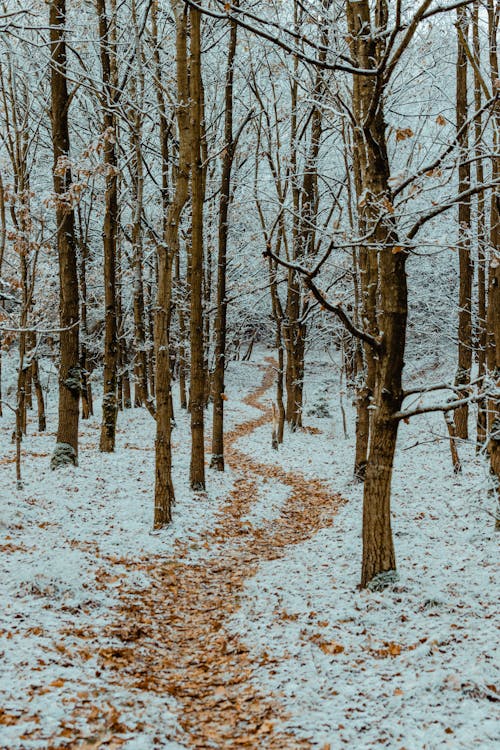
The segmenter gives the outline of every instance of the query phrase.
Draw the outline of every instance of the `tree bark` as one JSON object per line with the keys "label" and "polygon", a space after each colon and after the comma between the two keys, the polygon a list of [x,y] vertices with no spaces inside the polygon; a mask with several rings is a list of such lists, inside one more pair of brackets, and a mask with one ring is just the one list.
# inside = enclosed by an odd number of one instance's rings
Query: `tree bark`
{"label": "tree bark", "polygon": [[[189,195],[190,145],[188,60],[187,53],[187,18],[185,9],[181,0],[171,0],[176,24],[177,117],[179,148],[179,159],[173,196],[167,212],[164,216],[163,234],[165,239],[158,249],[158,285],[154,336],[155,346],[156,428],[155,455],[155,481],[154,528],[160,528],[171,521],[173,505],[175,498],[171,472],[172,462],[171,439],[172,425],[171,392],[171,379],[169,349],[169,321],[172,293],[172,264],[179,247],[179,225],[182,212]],[[167,165],[163,164],[163,170],[167,170]]]}
{"label": "tree bark", "polygon": [[190,296],[191,303],[190,312],[191,373],[190,385],[191,444],[190,485],[193,490],[203,491],[205,487],[204,442],[205,373],[204,362],[203,296],[203,213],[204,191],[201,149],[202,127],[201,33],[201,12],[192,6],[190,11],[191,31],[190,57],[191,149],[191,187],[192,209]]}
{"label": "tree bark", "polygon": [[[487,337],[486,326],[487,304],[487,254],[485,194],[481,192],[477,197],[477,259],[478,277],[477,281],[478,295],[477,320],[477,342],[478,376],[483,378],[486,374],[486,357]],[[484,167],[482,155],[482,115],[475,116],[474,125],[475,154],[476,162],[476,180],[478,184],[484,184]],[[486,398],[478,402],[476,451],[479,452],[485,443],[487,432],[487,419]],[[479,33],[479,0],[475,0],[473,10],[473,50],[477,68],[480,69],[481,61],[481,49]],[[474,110],[479,113],[482,103],[482,89],[478,71],[475,66],[474,71]]]}
{"label": "tree bark", "polygon": [[135,382],[134,405],[137,407],[149,404],[146,345],[143,266],[142,220],[144,187],[144,177],[142,143],[144,96],[144,76],[141,43],[136,11],[135,2],[132,2],[132,10],[135,38],[135,61],[137,72],[130,79],[131,96],[133,103],[128,116],[132,158],[130,170],[131,176],[133,203],[132,210],[133,289],[134,341],[134,378]]}
{"label": "tree bark", "polygon": [[[471,207],[470,198],[461,201],[458,206],[459,238],[458,245],[459,261],[458,361],[455,385],[464,388],[461,397],[466,398],[472,362],[472,289],[473,271],[470,242],[471,222]],[[468,65],[466,51],[459,34],[458,40],[456,74],[456,127],[460,133],[458,139],[459,151],[458,188],[459,194],[470,187],[470,164],[468,158],[468,143],[469,137],[468,128],[464,126],[468,117],[467,80]],[[468,439],[468,404],[455,410],[455,423],[457,438]],[[457,11],[457,25],[466,38],[468,29],[466,9],[460,7]]]}
{"label": "tree bark", "polygon": [[[490,242],[492,250],[489,266],[488,302],[487,321],[487,366],[497,390],[500,389],[500,197],[497,190],[492,192],[490,212]],[[488,401],[488,423],[490,467],[496,486],[497,503],[495,529],[500,532],[500,399],[497,395]],[[494,0],[488,0],[487,7],[488,17],[490,74],[493,91],[498,93],[500,86],[499,82],[498,43],[498,3],[495,8]],[[500,145],[499,141],[500,125],[500,103],[497,98],[493,113],[494,122],[493,137],[492,178],[496,180],[500,179]]]}
{"label": "tree bark", "polygon": [[211,467],[220,471],[224,471],[224,414],[226,350],[226,323],[227,313],[226,280],[228,231],[228,214],[230,201],[231,173],[234,156],[233,123],[233,86],[237,36],[237,24],[233,19],[230,23],[230,35],[227,62],[225,93],[224,148],[222,162],[221,188],[219,208],[217,275],[217,312],[215,326],[215,366],[213,376],[213,411]]}
{"label": "tree bark", "polygon": [[51,118],[53,154],[54,158],[53,179],[56,204],[57,243],[59,264],[60,300],[60,329],[59,409],[57,441],[51,464],[53,469],[69,463],[76,465],[78,460],[78,431],[81,378],[79,356],[79,297],[74,212],[67,196],[72,180],[69,158],[70,146],[68,120],[69,97],[67,88],[65,31],[66,9],[65,0],[52,0],[49,10],[51,65]]}
{"label": "tree bark", "polygon": [[105,315],[103,391],[101,434],[99,447],[102,452],[113,452],[115,447],[116,423],[118,406],[117,401],[117,369],[118,353],[116,291],[116,249],[118,226],[118,169],[116,151],[116,117],[114,109],[117,91],[116,68],[116,43],[111,27],[116,22],[116,18],[107,17],[106,0],[95,0],[98,16],[100,43],[100,54],[103,86],[102,101],[104,131],[103,135],[104,143],[103,157],[105,166],[105,209],[103,229],[104,279],[104,293]]}
{"label": "tree bark", "polygon": [[[389,183],[390,172],[387,151],[383,105],[384,97],[384,82],[376,76],[359,75],[354,90],[353,109],[355,113],[355,127],[364,152],[360,172],[363,200],[359,205],[365,226],[373,230],[373,245],[367,252],[371,255],[378,254],[377,318],[377,339],[380,343],[374,357],[375,367],[372,422],[370,432],[369,453],[364,486],[363,509],[363,549],[361,587],[383,585],[393,578],[396,564],[391,525],[390,495],[394,455],[397,441],[398,423],[392,416],[400,409],[403,400],[402,381],[406,333],[407,309],[406,252],[400,249],[392,210],[392,198]],[[351,54],[360,67],[375,67],[380,52],[372,35],[373,26],[368,0],[357,2],[349,0],[347,4],[348,28],[351,41]],[[385,3],[379,3],[376,8],[377,28],[384,28],[387,21]]]}

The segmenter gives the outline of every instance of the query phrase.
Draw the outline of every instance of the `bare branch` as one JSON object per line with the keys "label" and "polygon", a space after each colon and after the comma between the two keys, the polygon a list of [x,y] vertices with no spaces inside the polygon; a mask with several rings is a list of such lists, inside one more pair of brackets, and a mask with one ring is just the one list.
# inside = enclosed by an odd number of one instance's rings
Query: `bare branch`
{"label": "bare branch", "polygon": [[404,410],[396,412],[392,415],[391,419],[396,420],[408,420],[413,416],[435,412],[441,412],[445,413],[456,409],[463,406],[483,400],[487,396],[495,396],[500,395],[498,392],[475,394],[463,399],[459,399],[455,401],[451,401],[441,404],[437,404],[418,407],[414,409]]}
{"label": "bare branch", "polygon": [[355,75],[374,76],[378,75],[378,69],[364,69],[358,68],[342,63],[329,63],[301,52],[296,48],[279,39],[274,35],[256,27],[242,20],[237,14],[230,11],[226,13],[220,13],[203,8],[191,0],[183,0],[184,3],[190,7],[194,7],[202,13],[218,20],[233,20],[241,27],[253,34],[269,41],[294,57],[302,61],[323,69],[335,71],[342,71]]}
{"label": "bare branch", "polygon": [[339,304],[333,304],[327,301],[323,294],[315,284],[309,271],[300,265],[288,262],[276,255],[268,248],[263,254],[264,257],[271,258],[277,263],[282,266],[299,273],[302,277],[304,284],[310,291],[321,307],[336,315],[352,335],[363,341],[376,350],[380,350],[382,344],[379,340],[362,329],[358,328]]}

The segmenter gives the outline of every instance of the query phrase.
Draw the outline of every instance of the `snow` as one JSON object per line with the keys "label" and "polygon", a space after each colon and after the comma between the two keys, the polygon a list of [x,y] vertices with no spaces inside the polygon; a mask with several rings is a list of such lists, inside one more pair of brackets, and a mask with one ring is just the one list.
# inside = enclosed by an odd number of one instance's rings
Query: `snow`
{"label": "snow", "polygon": [[[415,418],[402,427],[393,482],[393,516],[399,581],[383,592],[357,591],[360,568],[362,487],[352,481],[354,428],[352,405],[344,394],[349,438],[343,436],[337,373],[328,358],[309,357],[305,413],[327,400],[331,417],[305,417],[305,423],[322,431],[287,433],[279,451],[272,450],[269,423],[240,438],[237,448],[262,463],[277,465],[306,478],[320,478],[347,499],[332,524],[301,543],[288,545],[283,557],[261,562],[256,575],[248,578],[228,627],[250,647],[254,666],[252,679],[259,691],[276,696],[288,714],[282,726],[316,747],[397,748],[411,750],[495,748],[498,741],[498,661],[496,657],[498,614],[497,539],[490,514],[494,510],[484,458],[475,454],[473,443],[458,445],[464,468],[460,475],[453,474],[444,421],[439,413]],[[177,499],[172,527],[152,534],[152,496],[154,477],[154,422],[145,410],[133,409],[120,414],[116,454],[99,454],[99,414],[82,424],[79,466],[52,472],[48,466],[55,441],[56,393],[50,393],[47,435],[31,431],[23,444],[23,489],[16,489],[11,439],[12,415],[6,409],[0,427],[3,480],[0,490],[0,542],[3,609],[0,614],[0,746],[14,750],[46,748],[54,736],[63,748],[76,739],[99,743],[117,733],[128,750],[179,749],[190,746],[178,722],[180,707],[173,696],[121,685],[103,668],[99,653],[123,642],[104,633],[114,619],[121,591],[146,589],[152,584],[140,562],[174,559],[178,541],[189,543],[189,559],[194,564],[222,553],[222,547],[207,548],[207,540],[224,500],[237,485],[238,471],[209,472],[207,496],[195,495],[188,488],[189,418],[176,407],[174,479]],[[261,361],[229,365],[226,408],[228,429],[262,414],[241,400],[262,381]],[[243,521],[257,530],[273,526],[290,494],[290,487],[271,477],[259,476],[253,504]],[[3,723],[5,714],[16,719]]]}

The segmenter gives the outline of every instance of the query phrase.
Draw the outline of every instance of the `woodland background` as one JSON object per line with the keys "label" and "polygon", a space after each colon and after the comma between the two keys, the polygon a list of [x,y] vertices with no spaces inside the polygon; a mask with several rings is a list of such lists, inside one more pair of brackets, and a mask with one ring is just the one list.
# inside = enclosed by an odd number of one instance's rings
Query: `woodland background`
{"label": "woodland background", "polygon": [[[197,682],[182,639],[175,645],[185,674],[195,680],[191,698],[175,693],[171,663],[154,685],[137,676],[140,644],[157,664],[159,611],[168,614],[184,605],[200,655],[203,628],[221,628],[195,606],[189,597],[208,588],[197,550],[206,548],[208,559],[228,546],[223,567],[211,571],[223,588],[236,569],[247,576],[244,601],[216,597],[214,607],[240,636],[245,630],[254,661],[274,648],[275,672],[253,675],[265,695],[287,693],[288,707],[298,706],[279,642],[291,647],[305,637],[304,603],[312,589],[316,598],[307,608],[329,613],[327,591],[338,590],[339,608],[323,618],[334,630],[327,639],[315,632],[306,636],[322,656],[300,678],[311,690],[300,729],[254,696],[254,718],[239,728],[249,747],[327,746],[332,737],[330,686],[340,680],[342,702],[364,694],[350,685],[345,660],[356,648],[390,661],[408,651],[408,670],[418,670],[450,640],[429,635],[425,617],[437,607],[443,630],[454,629],[461,608],[467,638],[476,639],[458,663],[444,656],[447,673],[418,693],[418,715],[407,704],[404,722],[393,724],[393,699],[410,690],[405,681],[390,698],[381,741],[440,748],[456,732],[456,748],[494,743],[488,707],[498,701],[491,661],[494,530],[500,526],[499,6],[495,0],[217,2],[128,0],[4,2],[0,14],[0,280],[2,462],[7,497],[4,524],[7,579],[11,581],[3,635],[14,642],[5,651],[12,686],[0,723],[11,730],[6,748],[58,740],[90,742],[83,728],[101,722],[94,743],[144,741],[162,720],[180,738],[173,717],[179,699],[187,716],[181,725],[195,747],[225,747],[230,740],[213,705],[213,685]],[[28,720],[17,709],[52,634],[63,629],[76,671],[109,705],[89,719],[89,697],[74,703],[75,723],[49,697],[74,679],[50,671],[48,692],[54,723],[40,720],[45,692]],[[125,664],[135,689],[145,690],[146,729],[123,727],[116,715],[138,694],[108,694]],[[417,730],[431,692],[446,684],[448,714],[456,721],[434,745],[431,732]],[[403,582],[398,582],[390,493],[396,498],[403,525]],[[405,606],[413,612],[416,633],[384,632],[384,606],[405,623]],[[267,612],[278,610],[266,598],[272,589],[290,588],[278,606],[292,630],[270,623],[263,635]],[[349,718],[331,747],[344,742],[380,741]],[[33,636],[30,658],[18,672],[16,650],[21,634]],[[436,554],[431,590],[419,591],[419,571]],[[91,640],[88,674],[71,638]],[[30,556],[43,548],[40,579],[30,584]],[[461,554],[468,563],[463,603],[456,591]],[[313,570],[346,566],[344,581],[336,583]],[[168,594],[160,603],[145,582],[158,576]],[[166,570],[191,581],[192,594],[181,594]],[[149,621],[130,604],[137,595],[150,603]],[[108,643],[140,641],[127,657]],[[374,686],[387,679],[373,663],[366,669]],[[12,626],[24,608],[36,625]],[[104,590],[89,604],[81,587]],[[118,609],[129,624],[108,628]],[[227,709],[241,716],[241,700],[230,698]],[[460,719],[465,694],[472,720]],[[359,710],[373,717],[373,696]],[[171,696],[160,709],[151,693]],[[249,533],[248,550],[242,551],[239,536]]]}

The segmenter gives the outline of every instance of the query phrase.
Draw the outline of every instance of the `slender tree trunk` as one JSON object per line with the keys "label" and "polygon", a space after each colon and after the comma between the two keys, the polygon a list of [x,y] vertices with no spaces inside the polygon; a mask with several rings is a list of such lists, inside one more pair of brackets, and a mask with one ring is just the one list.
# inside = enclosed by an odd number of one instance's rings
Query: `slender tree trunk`
{"label": "slender tree trunk", "polygon": [[[487,341],[486,337],[487,283],[487,258],[485,196],[482,192],[477,195],[477,258],[478,276],[477,283],[478,291],[477,332],[478,375],[483,378],[486,374],[486,353]],[[484,184],[484,168],[482,154],[482,117],[480,113],[474,120],[474,130],[476,169],[476,180],[478,184]],[[484,399],[478,402],[476,451],[480,450],[486,441],[487,429],[487,421],[486,400]],[[481,60],[481,48],[479,34],[479,0],[475,0],[473,11],[473,47],[474,57],[478,68],[480,68]],[[482,92],[481,83],[478,71],[474,67],[474,106],[476,113],[480,110],[482,103]]]}
{"label": "slender tree trunk", "polygon": [[[302,415],[296,400],[297,371],[296,364],[296,329],[300,314],[300,284],[297,272],[289,268],[287,283],[287,296],[285,310],[285,318],[286,322],[283,328],[286,351],[287,355],[286,360],[285,382],[286,386],[286,420],[293,432],[298,425],[296,419]],[[298,142],[298,60],[295,56],[293,63],[293,73],[291,82],[290,119],[290,175],[293,212],[292,225],[292,250],[294,259],[297,259],[297,239],[299,235],[300,193],[297,152]],[[301,13],[298,1],[294,0],[294,29],[297,34],[300,30],[299,18]]]}
{"label": "slender tree trunk", "polygon": [[[284,401],[284,348],[282,332],[283,318],[283,312],[281,302],[278,291],[276,273],[277,269],[271,258],[269,258],[269,272],[272,307],[272,312],[275,323],[276,333],[275,343],[278,355],[278,366],[276,376],[276,392],[277,416],[278,421],[277,425],[276,436],[278,445],[283,443],[284,435],[284,427],[286,416]],[[276,250],[276,255],[279,255],[279,245]]]}
{"label": "slender tree trunk", "polygon": [[[487,321],[487,365],[497,390],[500,389],[500,197],[497,190],[492,192],[490,215],[490,242],[492,250],[489,266],[488,302]],[[489,436],[488,449],[490,457],[490,467],[496,483],[497,509],[495,528],[500,532],[500,399],[497,395],[488,401],[488,430]],[[494,0],[488,0],[487,4],[488,18],[490,71],[492,87],[498,94],[499,86],[498,39],[498,24],[500,19],[498,11],[498,2],[495,6]],[[500,180],[500,102],[497,98],[492,116],[494,120],[493,139],[492,179]]]}
{"label": "slender tree trunk", "polygon": [[[179,161],[177,170],[174,194],[164,221],[164,241],[159,248],[158,261],[158,288],[155,320],[156,406],[155,479],[154,527],[159,528],[171,521],[172,507],[175,499],[171,473],[172,460],[171,447],[172,416],[171,403],[171,381],[169,347],[169,332],[168,323],[170,312],[172,293],[172,264],[179,247],[179,224],[182,212],[189,195],[190,147],[189,94],[187,47],[187,19],[183,3],[179,0],[172,0],[172,8],[175,16],[176,30],[177,117],[179,141]],[[163,165],[164,171],[168,165]]]}
{"label": "slender tree trunk", "polygon": [[[472,362],[472,289],[473,271],[470,242],[471,226],[471,209],[470,198],[460,201],[458,208],[459,236],[458,248],[459,252],[459,276],[458,353],[458,366],[454,384],[460,387],[465,386],[461,396],[466,398]],[[467,77],[468,69],[466,49],[459,36],[458,41],[456,75],[456,122],[457,130],[461,130],[466,122],[468,114],[468,90]],[[458,137],[460,152],[458,169],[459,173],[458,192],[462,192],[470,188],[470,164],[468,160],[468,142],[469,138],[468,127]],[[468,404],[455,410],[455,422],[457,437],[464,439],[468,438]],[[460,7],[457,11],[457,24],[465,38],[467,35],[467,10]]]}
{"label": "slender tree trunk", "polygon": [[82,339],[80,347],[81,393],[81,415],[84,420],[89,418],[93,413],[93,405],[92,392],[90,378],[90,363],[88,355],[86,340],[88,335],[88,330],[87,307],[88,302],[87,295],[87,261],[89,256],[88,237],[88,230],[91,212],[89,211],[88,217],[84,226],[80,203],[77,208],[79,244],[80,249],[79,278],[80,300],[80,326],[82,334]]}
{"label": "slender tree trunk", "polygon": [[101,452],[113,452],[115,447],[116,422],[118,406],[117,401],[117,373],[118,351],[116,269],[116,249],[118,226],[118,170],[115,141],[117,136],[115,107],[117,92],[116,59],[116,45],[112,28],[116,21],[112,14],[108,19],[105,0],[96,0],[99,27],[101,64],[103,88],[102,100],[104,132],[103,136],[104,142],[103,158],[106,170],[105,177],[105,207],[103,229],[104,278],[105,327],[104,336],[104,362],[102,416],[100,447]]}
{"label": "slender tree trunk", "polygon": [[[0,279],[2,276],[4,255],[5,251],[7,231],[6,218],[5,197],[2,173],[0,171]],[[0,417],[4,416],[3,415],[2,405],[3,395],[2,370],[3,333],[0,329]]]}
{"label": "slender tree trunk", "polygon": [[70,149],[68,121],[69,102],[66,75],[66,60],[65,27],[66,11],[65,0],[52,0],[49,10],[51,65],[51,112],[52,140],[54,160],[53,177],[56,207],[57,244],[59,261],[60,299],[60,328],[59,413],[56,447],[51,462],[52,469],[69,463],[77,465],[78,457],[78,437],[79,403],[81,381],[79,351],[79,297],[74,212],[72,207],[64,200],[72,181],[68,158]]}
{"label": "slender tree trunk", "polygon": [[136,407],[149,404],[145,325],[143,262],[142,223],[144,184],[144,177],[142,144],[143,118],[142,109],[144,105],[144,76],[140,32],[137,17],[135,2],[132,2],[132,13],[135,36],[135,63],[137,71],[136,75],[131,76],[130,85],[133,104],[129,114],[131,154],[132,152],[131,175],[133,202],[132,211],[133,280],[134,344],[135,352],[134,364],[135,388],[134,403]]}
{"label": "slender tree trunk", "polygon": [[181,409],[187,409],[188,404],[187,399],[186,374],[186,350],[187,330],[182,295],[182,282],[180,274],[180,260],[179,253],[177,253],[175,261],[176,270],[175,275],[177,294],[177,308],[179,327],[179,358],[178,362],[179,380],[179,391],[180,405]]}
{"label": "slender tree trunk", "polygon": [[41,386],[39,374],[39,365],[37,351],[37,339],[36,332],[32,331],[30,334],[28,340],[31,352],[31,372],[33,388],[34,390],[37,403],[38,425],[38,431],[43,433],[46,429],[46,423],[45,406],[42,387]]}
{"label": "slender tree trunk", "polygon": [[202,124],[201,38],[201,12],[192,6],[190,11],[191,29],[190,78],[191,122],[191,187],[192,209],[190,296],[191,303],[190,316],[191,370],[190,395],[191,435],[192,439],[190,473],[190,483],[193,490],[205,490],[204,442],[205,371],[204,366],[203,307],[203,205],[204,197],[203,172],[201,152]]}
{"label": "slender tree trunk", "polygon": [[[354,478],[359,481],[364,481],[368,459],[371,417],[372,413],[371,406],[374,393],[376,372],[376,360],[370,346],[364,344],[358,348],[363,360],[363,376],[359,382],[356,395],[356,437],[354,471]],[[360,234],[365,234],[370,226],[365,217],[364,178],[367,168],[367,154],[365,148],[365,135],[361,126],[366,113],[368,94],[365,89],[371,85],[365,80],[355,75],[353,83],[353,106],[356,112],[356,122],[353,135],[353,172],[357,203],[360,208],[358,222]],[[377,318],[378,255],[371,247],[362,246],[357,249],[357,255],[354,259],[359,271],[359,316],[364,322],[365,329],[372,335],[378,335]],[[362,65],[370,65],[367,49],[360,49],[359,52],[362,56]]]}
{"label": "slender tree trunk", "polygon": [[234,66],[237,38],[237,25],[235,21],[231,21],[226,77],[225,99],[224,149],[222,163],[221,190],[219,208],[217,276],[217,313],[215,327],[216,342],[215,349],[215,367],[213,375],[213,406],[212,451],[211,467],[220,471],[224,470],[224,387],[226,356],[226,321],[227,313],[226,280],[228,229],[228,213],[230,200],[231,174],[234,155],[233,126],[233,90]]}
{"label": "slender tree trunk", "polygon": [[135,390],[134,403],[136,407],[148,404],[149,399],[148,390],[146,343],[145,330],[145,317],[143,271],[142,220],[142,206],[143,186],[141,136],[142,125],[138,107],[131,132],[131,138],[135,156],[134,165],[135,175],[133,179],[134,189],[134,206],[132,230],[133,254],[133,297],[134,331],[135,363],[134,371],[135,377]]}
{"label": "slender tree trunk", "polygon": [[90,378],[89,364],[86,341],[88,333],[87,310],[87,269],[88,247],[86,241],[83,236],[83,230],[80,219],[80,264],[79,271],[80,293],[80,318],[83,337],[80,350],[80,361],[82,388],[81,389],[81,401],[82,419],[87,420],[93,413],[93,405]]}

